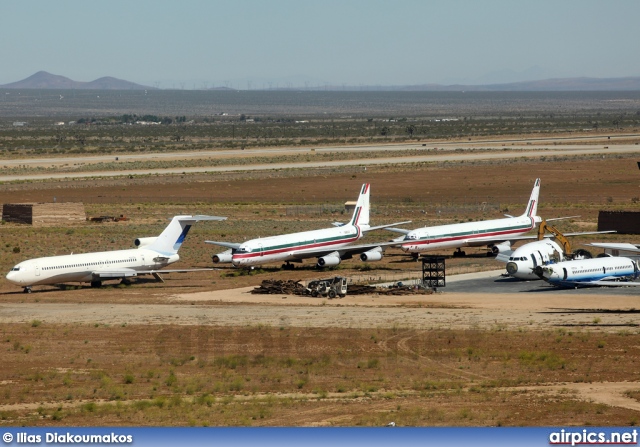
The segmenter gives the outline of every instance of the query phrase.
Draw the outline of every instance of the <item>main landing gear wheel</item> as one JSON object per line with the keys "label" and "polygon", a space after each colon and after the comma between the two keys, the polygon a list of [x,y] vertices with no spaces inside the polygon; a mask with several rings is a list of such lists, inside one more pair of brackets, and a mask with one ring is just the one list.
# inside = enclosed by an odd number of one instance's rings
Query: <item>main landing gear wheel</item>
{"label": "main landing gear wheel", "polygon": [[23,288],[23,293],[32,293],[32,290],[30,286]]}
{"label": "main landing gear wheel", "polygon": [[90,281],[92,282],[90,284],[92,288],[98,288],[102,286],[102,282],[100,281]]}
{"label": "main landing gear wheel", "polygon": [[462,257],[466,256],[466,252],[460,250],[462,249],[459,248],[453,253],[453,257]]}
{"label": "main landing gear wheel", "polygon": [[282,264],[281,268],[285,270],[294,270],[295,268],[296,267],[292,264],[288,262],[284,263],[286,264]]}
{"label": "main landing gear wheel", "polygon": [[411,255],[414,261],[417,262],[419,261],[420,254],[418,253],[412,253]]}

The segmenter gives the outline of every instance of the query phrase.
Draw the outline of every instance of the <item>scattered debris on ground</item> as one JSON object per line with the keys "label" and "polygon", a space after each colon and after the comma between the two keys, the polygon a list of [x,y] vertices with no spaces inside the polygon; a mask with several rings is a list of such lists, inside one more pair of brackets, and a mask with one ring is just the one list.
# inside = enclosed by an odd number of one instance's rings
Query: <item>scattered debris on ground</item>
{"label": "scattered debris on ground", "polygon": [[250,292],[253,294],[286,294],[303,295],[306,288],[304,285],[300,284],[300,280],[295,281],[291,280],[263,280],[260,286],[255,288]]}
{"label": "scattered debris on ground", "polygon": [[[429,294],[434,292],[430,289],[426,289],[418,287],[405,285],[396,285],[389,287],[379,287],[367,285],[348,284],[348,295],[400,295]],[[304,295],[309,295],[308,289],[298,281],[288,280],[263,280],[260,286],[255,288],[250,292],[253,294],[281,294]]]}

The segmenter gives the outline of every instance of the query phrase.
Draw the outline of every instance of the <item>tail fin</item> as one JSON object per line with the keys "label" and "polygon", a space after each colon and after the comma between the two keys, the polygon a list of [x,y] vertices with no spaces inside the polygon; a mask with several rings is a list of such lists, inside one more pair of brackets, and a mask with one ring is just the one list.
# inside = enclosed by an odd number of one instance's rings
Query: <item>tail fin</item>
{"label": "tail fin", "polygon": [[362,185],[361,191],[358,199],[356,205],[353,216],[350,222],[350,225],[359,226],[363,226],[367,227],[369,224],[369,206],[370,184],[367,183]]}
{"label": "tail fin", "polygon": [[523,216],[532,217],[537,222],[542,221],[537,215],[538,200],[540,189],[540,179],[538,178],[535,182],[528,204]]}
{"label": "tail fin", "polygon": [[226,217],[208,216],[201,215],[191,216],[175,216],[164,230],[156,239],[153,243],[144,248],[152,250],[162,253],[169,254],[173,254],[177,253],[185,239],[192,225],[199,220],[226,220]]}

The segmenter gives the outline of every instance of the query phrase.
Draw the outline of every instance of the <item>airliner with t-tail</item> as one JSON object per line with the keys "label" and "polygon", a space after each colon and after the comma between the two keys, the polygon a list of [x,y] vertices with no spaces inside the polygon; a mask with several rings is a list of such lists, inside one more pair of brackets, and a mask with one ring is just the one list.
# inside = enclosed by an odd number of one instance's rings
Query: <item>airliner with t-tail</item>
{"label": "airliner with t-tail", "polygon": [[[135,241],[139,248],[120,250],[45,257],[27,260],[16,265],[6,276],[8,281],[24,288],[24,292],[30,293],[34,285],[59,284],[69,282],[90,283],[91,287],[100,287],[104,280],[119,279],[126,283],[132,277],[148,274],[152,275],[158,280],[163,281],[159,271],[165,267],[176,262],[180,259],[178,252],[192,225],[198,221],[223,220],[227,217],[179,215],[174,217],[162,233],[157,237],[140,238]],[[179,270],[162,270],[162,273],[185,272],[211,269],[181,269]]]}

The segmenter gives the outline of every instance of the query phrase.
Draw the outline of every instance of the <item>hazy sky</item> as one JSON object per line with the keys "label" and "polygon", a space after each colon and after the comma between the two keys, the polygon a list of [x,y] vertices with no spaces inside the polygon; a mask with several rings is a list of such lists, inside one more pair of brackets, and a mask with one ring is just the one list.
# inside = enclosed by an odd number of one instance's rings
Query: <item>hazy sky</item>
{"label": "hazy sky", "polygon": [[558,77],[611,77],[640,76],[640,1],[636,0],[497,0],[439,1],[417,0],[280,0],[172,1],[121,0],[97,1],[5,0],[0,2],[0,84],[21,80],[40,70],[86,82],[107,75],[151,86],[187,89],[226,85],[237,88],[334,85],[394,85],[436,83],[461,83],[478,84]]}

